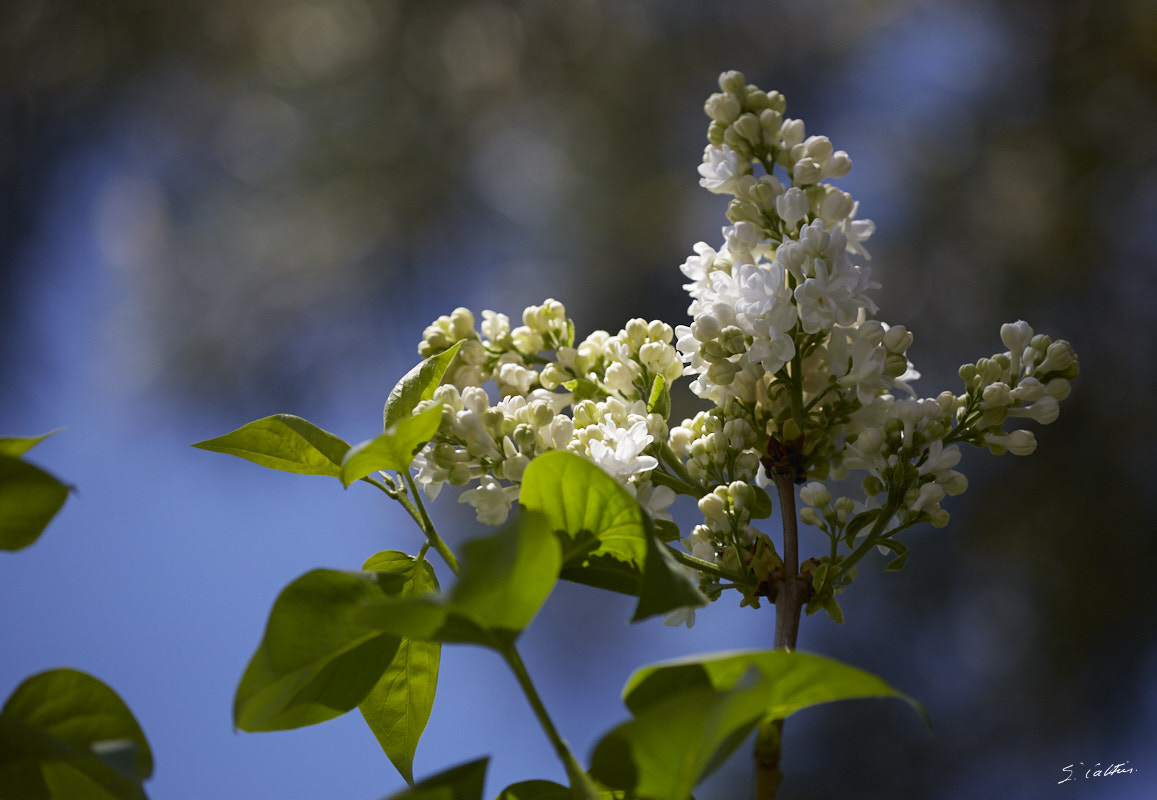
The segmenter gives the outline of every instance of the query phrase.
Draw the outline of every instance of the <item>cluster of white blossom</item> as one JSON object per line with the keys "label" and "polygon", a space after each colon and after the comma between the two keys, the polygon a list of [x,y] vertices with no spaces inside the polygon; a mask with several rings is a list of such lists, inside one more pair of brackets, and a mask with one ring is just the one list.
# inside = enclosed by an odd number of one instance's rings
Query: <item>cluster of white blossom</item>
{"label": "cluster of white blossom", "polygon": [[[530,460],[548,450],[564,449],[586,456],[626,487],[657,520],[670,522],[667,510],[679,492],[696,497],[703,520],[683,540],[701,586],[712,598],[730,584],[753,606],[771,593],[775,570],[783,565],[771,540],[752,525],[771,514],[770,481],[803,483],[801,519],[831,537],[831,554],[800,566],[814,582],[809,612],[821,607],[839,617],[832,595],[851,582],[857,560],[873,545],[895,553],[900,564],[908,550],[892,537],[914,524],[948,522],[941,500],[964,491],[968,481],[957,470],[961,442],[1024,455],[1036,448],[1031,432],[1002,428],[1011,417],[1051,423],[1079,368],[1070,344],[1038,335],[1023,321],[1001,327],[1006,351],[960,368],[966,391],[919,399],[909,384],[919,376],[906,356],[914,337],[904,328],[876,320],[866,242],[875,229],[871,221],[857,219],[858,203],[827,181],[847,175],[852,160],[823,136],[806,136],[803,121],[786,118],[784,96],[748,85],[740,72],[726,72],[704,107],[711,120],[699,174],[702,187],[731,197],[719,247],[700,242],[681,268],[689,283],[691,324],[677,327],[634,318],[615,336],[598,330],[576,345],[574,325],[554,299],[526,309],[517,328],[505,315],[485,311],[480,333],[469,310],[460,308],[427,327],[419,351],[425,358],[462,343],[444,383],[423,407],[440,402],[444,415],[437,435],[416,457],[417,480],[431,498],[446,484],[469,487],[459,495],[488,524],[502,523],[517,499],[521,477]],[[670,428],[668,387],[684,374],[710,408]],[[864,473],[857,497],[832,495],[843,482],[851,470]],[[669,624],[692,623],[694,612],[686,608],[668,616]],[[482,387],[492,380],[499,400]]]}
{"label": "cluster of white blossom", "polygon": [[[795,439],[800,452],[795,476],[817,478],[801,490],[804,521],[849,544],[868,537],[899,555],[905,550],[889,536],[916,523],[946,524],[949,514],[938,505],[944,497],[965,491],[967,479],[954,469],[961,458],[957,441],[986,446],[994,452],[1029,453],[1036,444],[1029,431],[1003,432],[1001,425],[1011,416],[1051,423],[1078,367],[1069,343],[1036,336],[1023,321],[1004,326],[1001,335],[1009,351],[961,369],[967,392],[917,400],[909,383],[919,376],[905,355],[914,338],[906,329],[870,318],[878,309],[868,294],[877,287],[863,263],[874,224],[857,218],[858,204],[847,194],[823,181],[847,174],[851,159],[822,136],[805,137],[803,122],[784,118],[785,98],[746,84],[741,73],[729,72],[720,76],[720,91],[707,100],[708,142],[699,171],[701,185],[712,192],[732,195],[721,248],[699,243],[681,268],[689,283],[691,325],[676,328],[677,346],[686,363],[692,390],[716,408],[672,429],[671,446],[706,488],[755,477],[764,485],[776,467],[776,449]],[[721,565],[751,544],[742,520],[709,516],[714,501],[702,512],[713,522],[683,543],[700,557]],[[833,497],[822,479],[845,477],[850,469],[865,471],[862,498]],[[839,560],[818,560],[816,593],[841,587]],[[756,476],[751,460],[762,460],[767,471]]]}
{"label": "cluster of white blossom", "polygon": [[[507,316],[485,310],[481,333],[475,329],[473,313],[463,307],[427,326],[419,351],[425,358],[462,343],[443,384],[417,410],[441,404],[443,419],[436,436],[416,457],[417,481],[430,499],[437,496],[443,485],[470,486],[458,498],[474,507],[479,521],[493,526],[504,522],[517,498],[522,475],[531,458],[549,450],[567,450],[586,456],[628,489],[657,520],[670,520],[666,510],[676,497],[673,489],[653,485],[648,478],[659,462],[645,451],[668,436],[666,415],[653,410],[652,395],[658,385],[661,395],[684,369],[673,343],[673,330],[665,323],[633,319],[616,336],[598,330],[575,346],[574,327],[561,303],[549,299],[541,305],[525,308],[522,325],[512,329]],[[483,386],[491,380],[501,398],[494,400]]]}

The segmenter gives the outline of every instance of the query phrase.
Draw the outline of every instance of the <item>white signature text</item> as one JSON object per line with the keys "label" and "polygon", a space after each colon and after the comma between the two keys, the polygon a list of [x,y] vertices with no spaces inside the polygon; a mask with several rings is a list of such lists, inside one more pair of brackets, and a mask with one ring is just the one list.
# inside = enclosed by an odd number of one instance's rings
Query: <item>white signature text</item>
{"label": "white signature text", "polygon": [[1064,776],[1057,785],[1079,779],[1087,779],[1134,773],[1140,771],[1129,765],[1129,760],[1122,763],[1111,763],[1103,766],[1099,761],[1094,766],[1086,768],[1085,762],[1078,762],[1062,768]]}

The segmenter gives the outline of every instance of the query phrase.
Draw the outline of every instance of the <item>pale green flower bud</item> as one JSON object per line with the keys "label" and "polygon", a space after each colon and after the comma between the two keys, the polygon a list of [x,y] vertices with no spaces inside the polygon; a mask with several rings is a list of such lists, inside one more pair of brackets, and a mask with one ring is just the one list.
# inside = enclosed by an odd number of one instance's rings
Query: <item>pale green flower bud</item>
{"label": "pale green flower bud", "polygon": [[948,511],[942,508],[937,508],[931,513],[929,522],[933,527],[942,528],[948,524],[950,517],[950,515]]}
{"label": "pale green flower bud", "polygon": [[639,318],[635,318],[628,321],[624,327],[624,331],[629,339],[630,343],[634,345],[633,350],[637,352],[638,348],[647,341],[648,335],[648,326],[645,320]]}
{"label": "pale green flower bud", "polygon": [[982,396],[982,408],[988,409],[997,408],[1003,408],[1011,405],[1014,401],[1010,387],[1006,384],[1002,382],[997,382],[989,385],[984,388]]}
{"label": "pale green flower bud", "polygon": [[831,225],[844,219],[852,212],[854,202],[851,195],[840,190],[829,187],[822,199],[819,208],[819,215],[827,224]]}
{"label": "pale green flower bud", "polygon": [[727,487],[732,506],[736,512],[743,512],[747,507],[751,498],[752,488],[743,481],[733,481]]}
{"label": "pale green flower bud", "polygon": [[762,130],[758,119],[753,113],[744,113],[733,124],[734,129],[753,147],[758,147],[761,143],[761,138]]}
{"label": "pale green flower bud", "polygon": [[1042,424],[1049,424],[1055,421],[1059,415],[1059,401],[1050,395],[1046,395],[1031,406],[1009,410],[1009,416],[1028,418]]}
{"label": "pale green flower bud", "polygon": [[838,150],[829,157],[824,165],[824,177],[828,178],[837,179],[846,176],[850,171],[852,164],[852,160],[846,151]]}
{"label": "pale green flower bud", "polygon": [[448,482],[454,486],[462,486],[469,482],[471,478],[471,469],[466,463],[454,463],[449,469]]}
{"label": "pale green flower bud", "polygon": [[729,326],[723,329],[719,340],[725,351],[730,355],[737,355],[746,351],[747,345],[743,331],[739,328],[735,326]]}
{"label": "pale green flower bud", "polygon": [[692,334],[698,342],[706,343],[716,339],[721,334],[721,329],[717,318],[709,314],[703,314],[694,321],[691,326],[691,330]]}
{"label": "pale green flower bud", "polygon": [[1006,450],[1016,455],[1029,455],[1035,450],[1037,444],[1034,436],[1031,431],[1023,430],[1017,430],[1007,434],[1000,434],[990,433],[985,435],[984,442],[994,454],[1001,454]]}
{"label": "pale green flower bud", "polygon": [[723,143],[735,151],[741,160],[751,158],[753,154],[750,144],[734,126],[730,126],[725,131],[723,137]]}
{"label": "pale green flower bud", "polygon": [[717,147],[721,147],[725,142],[725,135],[730,126],[718,121],[714,121],[709,124],[707,136],[709,143]]}
{"label": "pale green flower bud", "polygon": [[806,506],[799,511],[800,520],[807,524],[817,528],[825,529],[825,524],[820,512],[811,506]]}
{"label": "pale green flower bud", "polygon": [[597,406],[592,400],[584,400],[573,407],[575,426],[581,428],[596,424],[601,421],[599,417],[599,411]]}
{"label": "pale green flower bud", "polygon": [[1059,377],[1050,380],[1046,385],[1045,390],[1048,395],[1054,397],[1059,401],[1066,399],[1070,395],[1071,387],[1070,381]]}
{"label": "pale green flower bud", "polygon": [[781,134],[784,147],[789,149],[803,142],[805,134],[805,126],[803,121],[798,119],[786,119],[782,121],[781,130]]}
{"label": "pale green flower bud", "polygon": [[882,344],[889,353],[901,354],[905,353],[913,343],[914,337],[903,325],[897,325],[889,328],[885,333],[882,340]]}
{"label": "pale green flower bud", "polygon": [[764,141],[776,141],[779,137],[781,126],[783,121],[782,112],[770,107],[759,112],[759,118],[760,126],[764,135]]}
{"label": "pale green flower bud", "polygon": [[699,509],[704,518],[710,523],[714,523],[720,526],[726,525],[727,501],[719,494],[714,492],[703,496],[698,502]]}
{"label": "pale green flower bud", "polygon": [[820,179],[821,173],[821,165],[813,159],[808,157],[796,161],[791,171],[793,183],[798,186],[802,186],[816,183]]}
{"label": "pale green flower bud", "polygon": [[748,84],[745,89],[744,102],[745,108],[757,114],[771,107],[771,99],[768,94],[754,85]]}
{"label": "pale green flower bud", "polygon": [[660,320],[654,320],[648,323],[647,330],[647,336],[651,341],[667,343],[671,343],[674,337],[674,330],[669,324]]}
{"label": "pale green flower bud", "polygon": [[722,91],[733,95],[739,98],[744,97],[746,92],[746,80],[743,73],[733,70],[723,72],[719,77],[718,83]]}
{"label": "pale green flower bud", "polygon": [[763,224],[763,219],[761,211],[754,203],[736,198],[731,200],[726,211],[726,215],[729,220],[733,222],[749,222],[758,225]]}
{"label": "pale green flower bud", "polygon": [[888,377],[897,378],[905,373],[908,368],[908,363],[907,359],[903,354],[889,353],[885,358],[884,372]]}
{"label": "pale green flower bud", "polygon": [[799,493],[800,499],[808,505],[819,508],[824,508],[830,503],[831,499],[830,493],[822,483],[816,482],[811,482],[802,487]]}
{"label": "pale green flower bud", "polygon": [[[1067,378],[1075,377],[1077,364],[1075,355],[1070,344],[1064,340],[1058,340],[1048,345],[1045,358],[1034,370],[1034,374],[1043,375],[1056,372]],[[1071,369],[1073,374],[1068,374]]]}
{"label": "pale green flower bud", "polygon": [[713,120],[728,125],[734,122],[739,116],[741,109],[740,101],[734,94],[726,93],[713,93],[707,100],[704,107],[705,113]]}

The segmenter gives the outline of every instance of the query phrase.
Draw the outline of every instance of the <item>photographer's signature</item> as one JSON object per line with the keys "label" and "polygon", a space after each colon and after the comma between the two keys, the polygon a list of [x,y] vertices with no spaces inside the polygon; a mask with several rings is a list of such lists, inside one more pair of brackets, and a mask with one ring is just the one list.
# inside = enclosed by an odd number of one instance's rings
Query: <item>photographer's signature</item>
{"label": "photographer's signature", "polygon": [[1080,779],[1087,779],[1105,777],[1117,775],[1132,774],[1140,771],[1129,765],[1129,760],[1122,763],[1112,763],[1105,765],[1098,762],[1093,766],[1087,768],[1083,761],[1062,768],[1064,776],[1057,784],[1061,784]]}

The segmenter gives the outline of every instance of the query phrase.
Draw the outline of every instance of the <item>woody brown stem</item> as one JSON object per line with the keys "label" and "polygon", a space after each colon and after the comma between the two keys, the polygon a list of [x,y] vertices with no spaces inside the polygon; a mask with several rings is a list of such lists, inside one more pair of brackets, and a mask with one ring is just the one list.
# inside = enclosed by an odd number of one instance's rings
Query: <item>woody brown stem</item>
{"label": "woody brown stem", "polygon": [[[783,561],[782,576],[775,585],[776,624],[774,645],[776,649],[795,650],[802,610],[807,599],[809,587],[799,570],[798,527],[796,508],[795,487],[798,470],[791,468],[774,468],[769,470],[774,478],[778,492],[783,529]],[[765,720],[761,725],[755,743],[756,800],[775,800],[783,777],[780,762],[783,720]]]}

